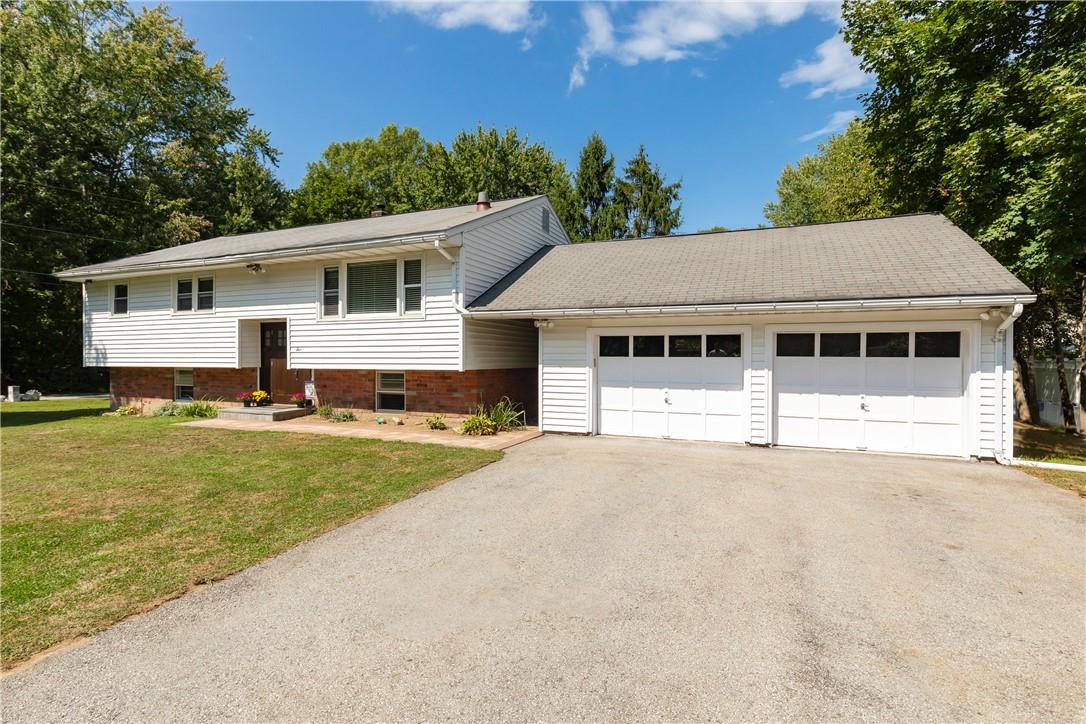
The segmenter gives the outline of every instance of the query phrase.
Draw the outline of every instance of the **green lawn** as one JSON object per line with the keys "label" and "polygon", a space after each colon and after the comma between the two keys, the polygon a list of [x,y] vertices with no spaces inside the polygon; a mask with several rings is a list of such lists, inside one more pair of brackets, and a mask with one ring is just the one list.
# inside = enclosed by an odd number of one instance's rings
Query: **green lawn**
{"label": "green lawn", "polygon": [[105,399],[3,404],[0,408],[1,531],[0,657],[5,668],[58,643],[99,630],[132,613],[147,609],[197,584],[221,578],[387,504],[398,501],[500,458],[495,451],[288,433],[241,432],[180,427],[176,418],[103,417]]}
{"label": "green lawn", "polygon": [[[1086,438],[1071,432],[1044,426],[1015,422],[1015,457],[1030,460],[1078,465],[1086,465]],[[1086,473],[1037,468],[1019,467],[1022,471],[1060,487],[1077,492],[1081,497],[1086,497]]]}

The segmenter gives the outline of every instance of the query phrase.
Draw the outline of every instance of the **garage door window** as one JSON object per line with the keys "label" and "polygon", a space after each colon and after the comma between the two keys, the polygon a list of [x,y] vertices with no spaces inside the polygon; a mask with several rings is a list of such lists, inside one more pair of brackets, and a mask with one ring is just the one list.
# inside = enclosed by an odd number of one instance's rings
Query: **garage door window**
{"label": "garage door window", "polygon": [[669,338],[669,357],[702,357],[702,339],[701,335],[671,335]]}
{"label": "garage door window", "polygon": [[776,352],[779,357],[814,357],[815,335],[811,333],[781,333],[776,335]]}
{"label": "garage door window", "polygon": [[629,336],[600,336],[600,357],[629,357]]}
{"label": "garage door window", "polygon": [[633,336],[633,357],[664,357],[664,336],[660,335],[655,335],[651,336]]}
{"label": "garage door window", "polygon": [[890,332],[886,333],[866,333],[866,356],[880,358],[905,358],[909,356],[909,334],[905,332]]}
{"label": "garage door window", "polygon": [[706,335],[706,356],[711,357],[716,357],[737,358],[742,356],[742,339],[741,335],[735,334],[729,335]]}
{"label": "garage door window", "polygon": [[860,357],[860,333],[823,333],[821,336],[820,357]]}
{"label": "garage door window", "polygon": [[955,358],[960,356],[960,332],[917,332],[915,336],[915,356],[919,358]]}

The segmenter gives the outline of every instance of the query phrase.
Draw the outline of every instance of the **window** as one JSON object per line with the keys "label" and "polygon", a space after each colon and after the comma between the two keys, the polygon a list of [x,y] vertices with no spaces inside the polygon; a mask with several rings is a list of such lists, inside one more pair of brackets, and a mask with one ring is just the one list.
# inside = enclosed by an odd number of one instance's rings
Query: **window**
{"label": "window", "polygon": [[207,277],[198,279],[197,296],[197,310],[211,310],[214,306],[214,282],[213,278]]}
{"label": "window", "polygon": [[128,284],[115,284],[113,287],[113,292],[112,313],[116,315],[124,315],[128,313]]}
{"label": "window", "polygon": [[668,340],[669,344],[669,357],[702,357],[702,340],[701,335],[671,335]]}
{"label": "window", "polygon": [[860,357],[860,333],[821,333],[820,357]]}
{"label": "window", "polygon": [[866,356],[870,358],[889,358],[896,357],[903,358],[909,356],[909,336],[907,332],[895,332],[873,333],[869,332],[866,336]]}
{"label": "window", "polygon": [[742,356],[742,337],[738,334],[731,334],[727,335],[706,335],[706,356],[711,357],[726,357],[737,358]]}
{"label": "window", "polygon": [[174,400],[189,400],[193,399],[194,392],[193,371],[190,369],[175,369],[174,390]]}
{"label": "window", "polygon": [[214,309],[214,277],[203,277],[195,279],[195,291],[194,287],[194,280],[190,278],[178,279],[176,283],[175,304],[175,312],[190,312],[194,310],[209,311]]}
{"label": "window", "polygon": [[815,337],[813,333],[777,333],[776,338],[776,355],[783,357],[814,357]]}
{"label": "window", "polygon": [[403,260],[404,313],[420,312],[422,308],[422,263],[420,259]]}
{"label": "window", "polygon": [[960,332],[916,332],[915,337],[915,356],[919,358],[955,358],[960,356]]}
{"label": "window", "polygon": [[192,311],[193,307],[193,291],[191,279],[177,279],[175,309],[180,312],[183,311]]}
{"label": "window", "polygon": [[405,388],[405,372],[377,372],[377,409],[383,411],[403,412],[406,408],[405,403],[406,399]]}
{"label": "window", "polygon": [[633,357],[664,357],[664,336],[661,335],[655,336],[633,336]]}
{"label": "window", "polygon": [[395,260],[354,264],[347,265],[347,312],[353,314],[396,313],[397,309],[396,276],[397,276]]}
{"label": "window", "polygon": [[600,349],[599,353],[601,357],[629,357],[629,336],[601,336],[599,340]]}
{"label": "window", "polygon": [[323,316],[328,317],[339,316],[339,267],[328,267],[323,270],[322,312]]}

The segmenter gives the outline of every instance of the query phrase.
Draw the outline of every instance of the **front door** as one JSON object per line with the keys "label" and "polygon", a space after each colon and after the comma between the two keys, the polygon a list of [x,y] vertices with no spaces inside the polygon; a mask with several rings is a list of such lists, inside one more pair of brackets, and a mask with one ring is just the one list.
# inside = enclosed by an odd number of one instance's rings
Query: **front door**
{"label": "front door", "polygon": [[300,370],[290,370],[287,365],[287,331],[285,322],[261,323],[261,355],[260,388],[269,392],[274,402],[279,403],[289,402],[290,396],[296,392],[304,392],[305,377]]}

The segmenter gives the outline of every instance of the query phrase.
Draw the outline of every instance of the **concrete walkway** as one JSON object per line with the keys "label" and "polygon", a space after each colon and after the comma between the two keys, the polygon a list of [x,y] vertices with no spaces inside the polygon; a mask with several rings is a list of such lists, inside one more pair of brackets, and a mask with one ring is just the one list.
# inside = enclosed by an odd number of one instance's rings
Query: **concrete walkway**
{"label": "concrete walkway", "polygon": [[633,440],[550,436],[511,448],[503,460],[314,540],[231,578],[185,596],[0,681],[3,722],[88,721],[421,721],[716,720],[1073,721],[1084,717],[1086,505],[1076,496],[995,464]]}
{"label": "concrete walkway", "polygon": [[398,426],[391,424],[378,427],[355,423],[332,423],[311,416],[275,422],[219,419],[215,418],[180,424],[195,427],[256,431],[290,432],[392,440],[406,442],[431,443],[451,446],[498,450],[502,450],[542,435],[536,428],[526,428],[520,431],[500,433],[492,436],[477,436],[461,435],[452,430],[433,431],[421,426]]}

